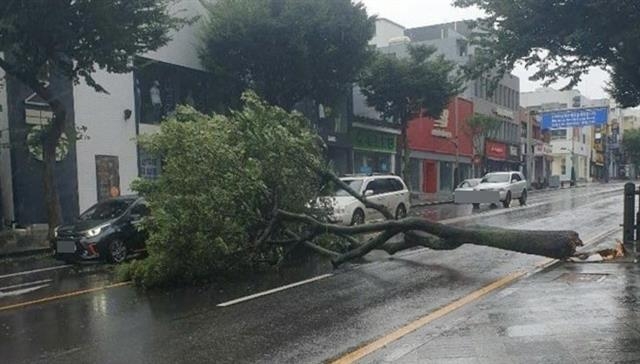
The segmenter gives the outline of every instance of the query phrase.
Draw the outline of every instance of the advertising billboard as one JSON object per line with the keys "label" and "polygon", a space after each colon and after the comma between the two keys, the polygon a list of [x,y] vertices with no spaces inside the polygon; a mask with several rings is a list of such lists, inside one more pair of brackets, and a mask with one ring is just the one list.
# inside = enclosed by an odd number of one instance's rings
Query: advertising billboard
{"label": "advertising billboard", "polygon": [[599,107],[597,108],[587,108],[556,111],[546,112],[542,113],[542,129],[555,129],[579,127],[594,126],[606,124],[608,117],[608,107]]}

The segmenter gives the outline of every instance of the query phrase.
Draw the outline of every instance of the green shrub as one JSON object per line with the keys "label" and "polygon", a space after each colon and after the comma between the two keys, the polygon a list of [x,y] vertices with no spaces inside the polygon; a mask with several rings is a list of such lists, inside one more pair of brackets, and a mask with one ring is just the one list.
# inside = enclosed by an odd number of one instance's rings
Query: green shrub
{"label": "green shrub", "polygon": [[153,215],[146,225],[150,234],[147,244],[149,258],[129,264],[124,273],[145,286],[189,283],[209,279],[218,274],[230,272],[281,253],[267,244],[257,246],[256,241],[269,222],[276,200],[279,208],[301,213],[319,189],[319,181],[315,170],[321,163],[321,149],[318,145],[316,135],[310,130],[307,120],[297,113],[288,113],[281,109],[267,105],[251,92],[244,95],[244,108],[227,116],[217,115],[208,116],[186,107],[179,108],[174,117],[164,122],[159,133],[142,137],[140,143],[145,150],[162,158],[163,172],[157,180],[135,181],[134,187],[149,203]]}

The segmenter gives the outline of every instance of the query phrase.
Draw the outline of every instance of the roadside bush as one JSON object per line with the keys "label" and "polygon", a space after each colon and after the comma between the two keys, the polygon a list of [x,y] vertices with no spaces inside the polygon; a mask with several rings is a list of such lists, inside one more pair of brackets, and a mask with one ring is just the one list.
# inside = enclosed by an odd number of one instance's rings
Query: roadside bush
{"label": "roadside bush", "polygon": [[280,256],[280,251],[265,244],[257,244],[260,235],[268,225],[275,206],[294,212],[302,212],[319,189],[319,180],[314,169],[322,164],[321,149],[305,118],[298,114],[267,105],[253,93],[246,93],[243,98],[244,108],[227,116],[219,115],[206,116],[189,107],[181,107],[171,119],[162,123],[160,132],[140,139],[140,145],[146,151],[162,159],[162,174],[155,180],[136,181],[133,188],[149,201],[152,215],[146,226],[150,234],[147,244],[149,258],[129,264],[123,273],[144,286],[191,283],[204,280]]}

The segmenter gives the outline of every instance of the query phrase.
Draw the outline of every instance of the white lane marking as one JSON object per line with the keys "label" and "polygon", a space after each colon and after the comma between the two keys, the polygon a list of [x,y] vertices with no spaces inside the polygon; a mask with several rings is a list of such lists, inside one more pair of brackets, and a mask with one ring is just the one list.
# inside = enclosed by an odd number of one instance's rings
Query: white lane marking
{"label": "white lane marking", "polygon": [[46,280],[41,280],[29,282],[18,284],[8,286],[0,287],[0,291],[12,290],[18,288],[37,285],[45,283],[49,283],[53,281],[52,279],[44,279]]}
{"label": "white lane marking", "polygon": [[285,290],[291,288],[314,282],[323,279],[333,276],[331,273],[322,275],[309,279],[287,285],[254,294],[218,304],[217,307],[227,307],[232,305],[250,300]]}
{"label": "white lane marking", "polygon": [[13,277],[25,275],[32,274],[40,272],[55,270],[71,267],[73,265],[62,265],[60,266],[59,266],[44,268],[27,271],[19,272],[0,276],[0,279],[8,278]]}
{"label": "white lane marking", "polygon": [[37,286],[26,288],[18,290],[11,291],[6,293],[0,292],[0,298],[8,297],[12,296],[16,296],[32,292],[46,287],[50,286],[50,284],[45,284]]}

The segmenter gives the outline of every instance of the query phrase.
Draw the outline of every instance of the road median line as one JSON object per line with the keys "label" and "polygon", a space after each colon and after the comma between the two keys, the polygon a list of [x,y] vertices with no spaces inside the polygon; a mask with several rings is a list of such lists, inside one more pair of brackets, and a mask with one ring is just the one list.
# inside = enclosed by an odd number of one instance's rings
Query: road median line
{"label": "road median line", "polygon": [[18,308],[20,308],[37,304],[50,302],[53,301],[82,295],[86,294],[119,287],[128,286],[132,284],[132,280],[123,282],[111,284],[104,286],[87,289],[84,290],[74,291],[62,294],[29,301],[18,303],[0,307],[0,312]]}

